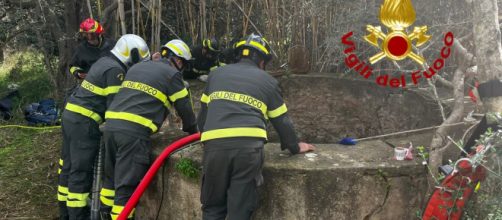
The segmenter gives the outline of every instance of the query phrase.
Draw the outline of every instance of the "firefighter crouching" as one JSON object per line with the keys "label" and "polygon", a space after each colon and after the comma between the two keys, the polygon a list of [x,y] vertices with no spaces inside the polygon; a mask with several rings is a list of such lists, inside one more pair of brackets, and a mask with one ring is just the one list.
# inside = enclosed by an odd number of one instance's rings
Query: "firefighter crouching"
{"label": "firefighter crouching", "polygon": [[70,96],[64,110],[62,117],[63,147],[60,162],[62,166],[59,177],[58,194],[58,199],[60,206],[60,219],[89,219],[89,209],[87,202],[93,181],[92,170],[95,158],[99,149],[99,145],[101,134],[98,126],[103,122],[106,110],[119,89],[128,67],[140,61],[150,57],[149,48],[141,37],[134,35],[124,35],[119,40],[109,55],[101,58],[93,65],[85,79],[75,93]]}
{"label": "firefighter crouching", "polygon": [[261,173],[264,157],[263,148],[267,139],[266,124],[269,119],[280,136],[281,149],[287,149],[293,154],[302,153],[315,149],[312,145],[298,141],[293,125],[287,113],[287,109],[280,92],[277,81],[265,71],[265,66],[271,59],[270,48],[265,39],[253,34],[236,44],[238,63],[224,66],[217,69],[209,74],[208,83],[201,99],[202,104],[198,119],[198,123],[202,133],[201,140],[204,144],[203,165],[203,179],[201,193],[201,200],[204,220],[223,219],[227,216],[227,220],[245,220],[250,218],[258,203],[257,186],[261,185],[263,181]]}
{"label": "firefighter crouching", "polygon": [[[105,117],[107,121],[104,128],[104,137],[106,149],[105,154],[105,176],[101,200],[103,205],[112,206],[111,213],[112,219],[116,219],[150,166],[151,158],[151,144],[150,135],[158,131],[169,112],[167,108],[173,105],[183,122],[183,131],[191,134],[198,132],[197,125],[189,93],[183,82],[182,70],[186,63],[191,57],[190,49],[182,40],[172,40],[163,46],[161,52],[162,58],[157,61],[146,61],[138,64],[131,68],[125,78],[121,88],[107,112]],[[129,217],[133,218],[134,210]]]}
{"label": "firefighter crouching", "polygon": [[225,63],[220,62],[219,58],[221,50],[219,43],[216,38],[212,38],[203,40],[202,45],[198,45],[192,48],[191,50],[193,57],[190,63],[190,67],[185,69],[183,74],[185,79],[194,79],[196,78],[203,82],[207,81],[207,74],[211,71],[221,66],[225,66]]}

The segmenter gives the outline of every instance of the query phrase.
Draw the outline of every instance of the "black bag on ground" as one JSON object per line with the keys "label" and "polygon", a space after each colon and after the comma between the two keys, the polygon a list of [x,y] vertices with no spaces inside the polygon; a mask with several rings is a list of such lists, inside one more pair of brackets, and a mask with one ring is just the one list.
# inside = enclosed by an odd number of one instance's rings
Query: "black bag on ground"
{"label": "black bag on ground", "polygon": [[15,97],[19,97],[19,93],[16,89],[15,91],[13,91],[8,94],[4,98],[0,99],[0,118],[2,118],[4,120],[10,120],[12,117],[12,113],[11,113],[13,106],[13,98]]}

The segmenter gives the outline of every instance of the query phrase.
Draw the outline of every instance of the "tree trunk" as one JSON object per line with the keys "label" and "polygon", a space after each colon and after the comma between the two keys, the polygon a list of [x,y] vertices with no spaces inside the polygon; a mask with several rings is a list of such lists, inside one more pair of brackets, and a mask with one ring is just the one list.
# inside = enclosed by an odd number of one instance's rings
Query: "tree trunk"
{"label": "tree trunk", "polygon": [[[429,165],[434,176],[438,176],[438,172],[437,167],[443,164],[443,153],[452,143],[447,140],[447,137],[453,128],[452,126],[447,126],[461,121],[464,113],[464,83],[465,73],[468,67],[472,65],[473,57],[461,44],[459,41],[455,41],[452,50],[456,56],[458,66],[455,72],[452,84],[454,85],[453,92],[455,101],[452,112],[435,133],[430,145],[430,152]],[[436,182],[436,184],[430,185],[429,191],[432,192],[434,186],[439,183]],[[430,182],[437,180],[431,176],[429,179]]]}
{"label": "tree trunk", "polygon": [[[65,0],[64,3],[65,16],[65,20],[64,29],[60,30],[56,30],[56,28],[51,28],[55,36],[60,38],[58,42],[59,56],[59,63],[56,80],[57,88],[58,92],[57,93],[59,99],[63,98],[65,93],[67,89],[71,88],[74,81],[72,76],[69,73],[69,63],[77,43],[75,38],[73,37],[78,30],[79,26],[80,12],[82,1],[78,0]],[[57,26],[57,22],[52,25]]]}
{"label": "tree trunk", "polygon": [[200,8],[199,6],[200,14],[200,33],[201,39],[205,39],[207,38],[206,15],[206,1],[204,0],[200,0]]}
{"label": "tree trunk", "polygon": [[115,10],[117,10],[118,6],[118,2],[115,0],[104,0],[104,4],[105,8],[103,11],[103,16],[101,20],[102,22],[103,27],[105,31],[105,35],[108,37],[115,39],[118,37],[113,34],[114,33],[115,33],[114,27],[116,26],[115,20],[115,14],[116,16]]}
{"label": "tree trunk", "polygon": [[[473,2],[473,28],[475,47],[475,55],[477,59],[478,73],[478,77],[480,84],[496,79],[502,79],[502,58],[501,33],[499,27],[497,0],[477,0]],[[502,97],[486,98],[481,97],[485,113],[486,112],[502,112]]]}
{"label": "tree trunk", "polygon": [[124,5],[124,1],[122,0],[118,0],[118,4],[119,16],[121,28],[121,34],[124,35],[127,33],[125,22],[125,16]]}
{"label": "tree trunk", "polygon": [[475,47],[475,55],[477,58],[479,77],[480,83],[495,79],[502,79],[502,59],[501,33],[499,28],[498,11],[497,0],[477,0],[473,2],[473,28]]}

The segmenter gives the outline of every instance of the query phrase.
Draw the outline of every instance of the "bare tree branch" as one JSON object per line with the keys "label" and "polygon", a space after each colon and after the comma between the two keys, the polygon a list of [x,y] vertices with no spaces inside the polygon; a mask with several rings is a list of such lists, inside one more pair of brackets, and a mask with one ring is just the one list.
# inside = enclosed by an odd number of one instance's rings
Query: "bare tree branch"
{"label": "bare tree branch", "polygon": [[[466,51],[467,50],[456,40],[453,46],[454,52],[458,59],[458,66],[454,74],[453,82],[454,87],[453,91],[454,97],[454,103],[453,110],[446,120],[442,124],[433,137],[430,146],[430,161],[429,166],[434,167],[438,167],[442,164],[443,156],[443,151],[449,147],[451,143],[446,138],[451,129],[450,127],[444,126],[458,122],[462,120],[464,109],[464,80],[465,76],[464,71],[471,65],[469,65],[472,61],[474,56]],[[433,175],[437,176],[437,171],[433,168]]]}
{"label": "bare tree branch", "polygon": [[113,3],[108,6],[104,9],[103,14],[104,15],[102,19],[101,18],[102,23],[106,23],[105,24],[112,18],[113,14],[112,12],[116,10],[118,7],[118,3],[119,2],[115,1]]}

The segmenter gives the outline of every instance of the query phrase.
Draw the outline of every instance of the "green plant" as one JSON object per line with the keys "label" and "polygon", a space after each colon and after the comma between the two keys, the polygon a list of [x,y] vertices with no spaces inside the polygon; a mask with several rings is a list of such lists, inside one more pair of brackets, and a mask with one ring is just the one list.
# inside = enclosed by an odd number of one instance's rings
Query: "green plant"
{"label": "green plant", "polygon": [[429,153],[427,152],[426,151],[424,146],[418,146],[417,148],[418,154],[422,159],[422,164],[427,167],[429,173],[433,178],[435,182],[436,185],[438,185],[440,184],[440,180],[444,178],[444,175],[440,175],[439,177],[434,176],[434,175],[430,167],[431,166],[428,166]]}
{"label": "green plant", "polygon": [[[9,54],[4,62],[0,66],[0,97],[2,97],[9,92],[8,87],[11,84],[17,84],[20,95],[20,99],[14,99],[14,110],[20,110],[26,104],[34,102],[50,97],[54,88],[50,80],[50,75],[48,72],[44,63],[44,55],[32,49],[29,49],[24,51]],[[21,115],[21,110],[17,112]]]}
{"label": "green plant", "polygon": [[176,170],[185,176],[191,178],[195,179],[199,177],[200,174],[200,170],[195,163],[195,162],[188,158],[181,158],[176,164],[175,166]]}

